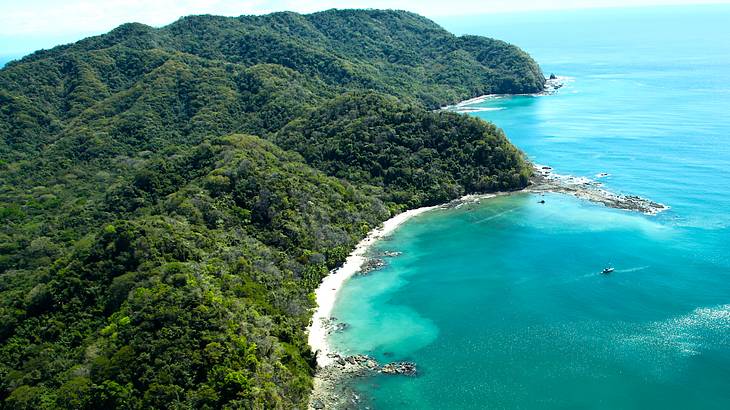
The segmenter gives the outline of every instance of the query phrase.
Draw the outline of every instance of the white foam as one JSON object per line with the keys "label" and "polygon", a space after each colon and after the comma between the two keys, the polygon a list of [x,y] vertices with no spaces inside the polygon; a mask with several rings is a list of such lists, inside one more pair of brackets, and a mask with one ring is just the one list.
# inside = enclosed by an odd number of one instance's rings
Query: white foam
{"label": "white foam", "polygon": [[639,271],[644,270],[650,267],[649,265],[645,266],[631,268],[623,269],[618,269],[617,268],[616,273],[628,273],[635,272]]}

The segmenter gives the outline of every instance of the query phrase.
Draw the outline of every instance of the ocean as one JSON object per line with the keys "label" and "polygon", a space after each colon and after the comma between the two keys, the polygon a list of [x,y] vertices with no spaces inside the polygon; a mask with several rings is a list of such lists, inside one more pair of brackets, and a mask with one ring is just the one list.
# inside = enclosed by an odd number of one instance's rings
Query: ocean
{"label": "ocean", "polygon": [[[362,405],[377,409],[648,409],[730,409],[730,101],[730,6],[696,6],[508,14],[436,20],[455,34],[480,34],[517,44],[536,58],[545,72],[565,77],[565,86],[555,95],[493,98],[475,105],[474,115],[497,124],[536,163],[552,166],[557,173],[593,178],[610,191],[639,195],[672,207],[656,217],[612,209],[560,194],[512,194],[453,209],[432,211],[412,219],[374,247],[372,252],[397,251],[403,255],[387,258],[386,268],[349,280],[340,292],[333,314],[350,327],[329,337],[332,346],[348,354],[365,353],[383,362],[409,359],[418,365],[418,377],[380,375],[355,381],[355,387],[364,399]],[[604,276],[599,271],[610,264],[616,271]]]}

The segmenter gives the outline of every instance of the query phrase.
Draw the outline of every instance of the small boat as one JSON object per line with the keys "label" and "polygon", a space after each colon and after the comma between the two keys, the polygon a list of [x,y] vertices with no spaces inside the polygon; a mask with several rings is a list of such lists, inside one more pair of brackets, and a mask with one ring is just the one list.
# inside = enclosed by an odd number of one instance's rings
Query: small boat
{"label": "small boat", "polygon": [[614,268],[612,267],[607,267],[603,269],[601,273],[604,274],[609,274],[613,272],[614,270]]}
{"label": "small boat", "polygon": [[543,204],[545,204],[545,200],[542,200],[538,201],[538,203]]}

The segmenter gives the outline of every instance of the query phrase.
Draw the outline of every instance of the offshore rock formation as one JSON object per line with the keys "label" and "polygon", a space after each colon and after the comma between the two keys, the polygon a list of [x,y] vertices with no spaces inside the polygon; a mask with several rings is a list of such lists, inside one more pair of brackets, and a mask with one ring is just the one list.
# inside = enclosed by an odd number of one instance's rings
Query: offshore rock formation
{"label": "offshore rock formation", "polygon": [[[600,203],[608,207],[613,208],[639,212],[649,215],[655,215],[668,209],[668,206],[639,196],[619,194],[600,188],[602,184],[584,177],[567,176],[554,173],[551,167],[539,165],[534,165],[535,171],[528,192],[542,193],[547,192],[557,192],[567,194],[596,203]],[[598,175],[604,176],[604,173]]]}

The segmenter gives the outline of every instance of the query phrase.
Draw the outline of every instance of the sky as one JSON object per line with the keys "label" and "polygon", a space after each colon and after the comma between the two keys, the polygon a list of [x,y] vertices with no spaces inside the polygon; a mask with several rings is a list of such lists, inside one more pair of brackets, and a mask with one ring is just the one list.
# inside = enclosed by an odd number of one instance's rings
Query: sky
{"label": "sky", "polygon": [[263,0],[31,0],[0,0],[0,65],[3,57],[18,57],[40,48],[50,48],[56,45],[72,42],[88,36],[104,33],[125,22],[139,22],[154,26],[164,26],[183,16],[194,14],[210,14],[230,16],[238,16],[244,14],[260,14],[287,10],[306,13],[333,8],[395,8],[409,10],[436,20],[440,17],[449,17],[495,13],[588,8],[695,4],[700,3],[707,4],[730,3],[730,0],[498,0],[401,0],[397,1],[371,0],[323,0],[317,1]]}

